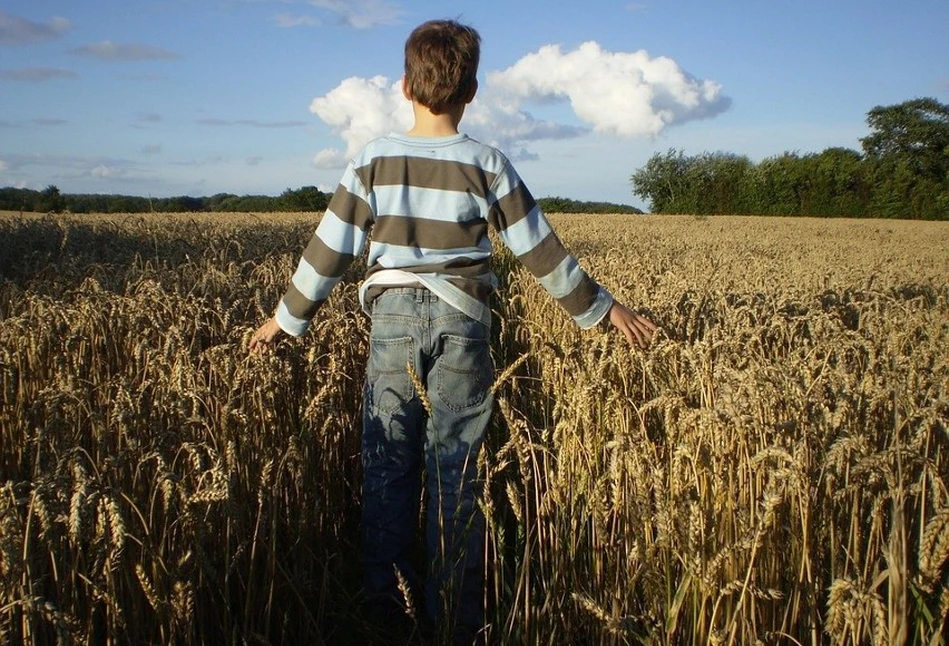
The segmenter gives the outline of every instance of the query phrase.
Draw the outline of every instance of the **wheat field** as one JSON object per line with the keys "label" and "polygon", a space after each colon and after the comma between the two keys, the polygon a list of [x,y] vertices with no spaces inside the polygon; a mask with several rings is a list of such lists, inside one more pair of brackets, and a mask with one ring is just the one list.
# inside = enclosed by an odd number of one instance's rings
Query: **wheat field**
{"label": "wheat field", "polygon": [[[727,644],[946,644],[949,587],[949,224],[895,221],[554,215],[559,235],[600,283],[662,326],[649,351],[632,350],[616,333],[579,330],[511,256],[499,250],[496,268],[502,283],[493,340],[498,405],[480,465],[484,486],[487,643],[516,645]],[[361,267],[353,267],[303,339],[283,339],[271,355],[249,356],[245,344],[282,292],[320,214],[41,216],[0,215],[0,644],[338,644],[387,643],[360,620],[358,541],[360,412],[368,323],[355,298]]]}

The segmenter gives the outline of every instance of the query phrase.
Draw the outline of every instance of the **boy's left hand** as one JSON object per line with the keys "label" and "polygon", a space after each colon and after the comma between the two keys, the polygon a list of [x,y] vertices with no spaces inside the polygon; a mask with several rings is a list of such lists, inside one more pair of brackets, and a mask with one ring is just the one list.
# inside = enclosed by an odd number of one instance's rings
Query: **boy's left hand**
{"label": "boy's left hand", "polygon": [[270,348],[272,342],[282,331],[276,321],[275,317],[271,317],[254,332],[249,343],[248,350],[252,353],[259,353]]}

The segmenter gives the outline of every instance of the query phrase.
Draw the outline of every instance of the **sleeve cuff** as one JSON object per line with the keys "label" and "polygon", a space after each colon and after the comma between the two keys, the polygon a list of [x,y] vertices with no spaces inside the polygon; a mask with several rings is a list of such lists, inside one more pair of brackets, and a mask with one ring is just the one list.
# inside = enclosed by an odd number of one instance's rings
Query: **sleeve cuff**
{"label": "sleeve cuff", "polygon": [[302,336],[307,330],[310,324],[310,321],[295,317],[291,314],[282,300],[281,300],[276,310],[275,317],[278,326],[286,333],[296,337]]}
{"label": "sleeve cuff", "polygon": [[573,318],[581,329],[590,329],[595,327],[605,318],[613,304],[614,300],[613,296],[604,288],[600,286],[599,290],[590,308],[582,314]]}

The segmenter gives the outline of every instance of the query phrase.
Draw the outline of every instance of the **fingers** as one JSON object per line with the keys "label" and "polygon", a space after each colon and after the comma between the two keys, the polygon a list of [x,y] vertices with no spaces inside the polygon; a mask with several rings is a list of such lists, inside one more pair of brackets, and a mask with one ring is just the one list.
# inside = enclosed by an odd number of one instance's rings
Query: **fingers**
{"label": "fingers", "polygon": [[634,317],[626,331],[627,338],[630,343],[638,346],[643,349],[647,348],[651,340],[653,331],[655,330],[655,326],[641,316],[634,314]]}
{"label": "fingers", "polygon": [[256,354],[260,353],[269,347],[269,340],[262,337],[256,332],[250,341],[248,347],[249,352]]}
{"label": "fingers", "polygon": [[643,348],[647,347],[652,340],[654,332],[658,329],[656,325],[649,320],[637,314],[634,326],[637,338]]}
{"label": "fingers", "polygon": [[611,321],[624,335],[630,344],[641,348],[646,349],[651,341],[654,333],[659,328],[652,321],[630,310],[624,306],[616,306]]}
{"label": "fingers", "polygon": [[253,334],[248,344],[248,352],[257,354],[269,350],[276,334],[268,329],[266,324],[256,330]]}

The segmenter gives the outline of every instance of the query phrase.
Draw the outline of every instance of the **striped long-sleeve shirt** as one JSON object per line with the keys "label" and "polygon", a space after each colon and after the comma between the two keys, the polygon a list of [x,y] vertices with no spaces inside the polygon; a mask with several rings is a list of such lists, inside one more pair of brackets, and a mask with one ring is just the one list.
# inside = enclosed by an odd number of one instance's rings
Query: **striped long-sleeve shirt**
{"label": "striped long-sleeve shirt", "polygon": [[612,296],[588,276],[574,257],[568,253],[505,155],[462,134],[433,138],[392,135],[372,141],[350,162],[278,306],[276,316],[280,328],[293,335],[301,335],[351,262],[369,245],[367,274],[359,295],[365,309],[375,288],[405,284],[423,285],[454,307],[490,325],[489,297],[497,283],[490,264],[492,249],[487,227],[496,229],[502,241],[583,329],[595,326],[605,315],[613,302]]}

